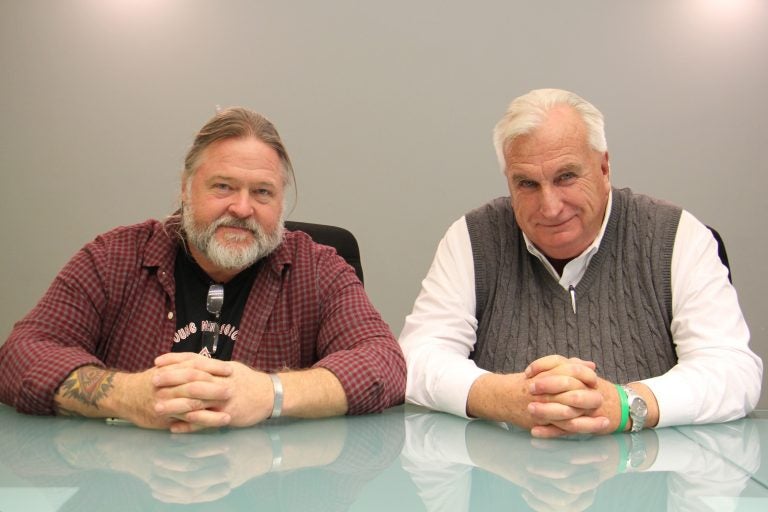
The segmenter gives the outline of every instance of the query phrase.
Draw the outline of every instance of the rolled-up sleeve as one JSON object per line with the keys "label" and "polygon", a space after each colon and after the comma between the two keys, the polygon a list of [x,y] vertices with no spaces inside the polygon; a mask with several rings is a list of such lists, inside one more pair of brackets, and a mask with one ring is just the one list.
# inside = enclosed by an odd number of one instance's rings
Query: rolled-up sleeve
{"label": "rolled-up sleeve", "polygon": [[346,394],[349,414],[361,414],[380,411],[403,402],[405,389],[406,369],[402,352],[389,327],[383,320],[368,298],[362,284],[357,278],[352,268],[333,252],[329,251],[321,255],[318,266],[318,286],[321,308],[321,320],[317,344],[320,360],[313,366],[328,369],[338,378]]}
{"label": "rolled-up sleeve", "polygon": [[30,414],[55,414],[54,395],[61,382],[76,368],[86,365],[104,365],[93,354],[99,329],[100,310],[104,302],[103,290],[97,285],[99,275],[91,252],[87,246],[77,254],[62,270],[37,305],[20,321],[16,324],[8,340],[0,349],[0,401],[13,406],[20,412]]}

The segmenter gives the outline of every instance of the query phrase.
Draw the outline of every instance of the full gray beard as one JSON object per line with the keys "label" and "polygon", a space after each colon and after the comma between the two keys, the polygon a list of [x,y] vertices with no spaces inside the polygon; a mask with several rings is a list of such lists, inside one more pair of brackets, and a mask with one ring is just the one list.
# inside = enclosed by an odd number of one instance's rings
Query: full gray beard
{"label": "full gray beard", "polygon": [[[284,220],[282,213],[275,230],[271,233],[267,233],[253,218],[245,219],[238,219],[229,215],[225,215],[217,219],[205,228],[198,228],[194,220],[193,209],[188,203],[182,206],[182,225],[187,241],[191,244],[216,266],[225,270],[240,270],[246,268],[275,250],[282,242],[284,231]],[[215,236],[216,229],[222,226],[228,226],[247,229],[253,233],[253,242],[245,247],[228,247],[220,243]],[[242,240],[245,235],[227,235],[227,239],[234,241]]]}

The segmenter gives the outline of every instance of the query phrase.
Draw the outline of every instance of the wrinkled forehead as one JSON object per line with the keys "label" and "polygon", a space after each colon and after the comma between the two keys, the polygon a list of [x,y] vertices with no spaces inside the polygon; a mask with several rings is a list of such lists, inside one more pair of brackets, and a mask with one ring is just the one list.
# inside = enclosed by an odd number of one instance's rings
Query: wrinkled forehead
{"label": "wrinkled forehead", "polygon": [[[292,183],[292,179],[284,161],[272,147],[257,137],[248,136],[246,137],[234,137],[224,138],[213,142],[203,149],[196,157],[191,168],[182,175],[182,185],[196,174],[200,167],[212,160],[225,163],[237,160],[254,167],[274,168],[278,170],[282,179],[282,184],[285,188]],[[236,151],[239,142],[243,142],[258,146],[258,151],[254,151],[252,146],[250,152],[233,152],[233,147]]]}
{"label": "wrinkled forehead", "polygon": [[527,135],[522,135],[516,138],[514,142],[507,147],[505,154],[506,170],[527,165],[539,166],[548,163],[552,165],[558,163],[562,165],[579,163],[597,156],[597,152],[589,145],[585,131],[574,125],[552,125],[544,126]]}
{"label": "wrinkled forehead", "polygon": [[504,152],[505,158],[517,154],[525,154],[533,151],[538,152],[545,150],[557,151],[560,147],[576,147],[589,146],[588,131],[585,123],[575,110],[568,106],[562,105],[553,108],[546,113],[540,122],[529,130],[506,141]]}

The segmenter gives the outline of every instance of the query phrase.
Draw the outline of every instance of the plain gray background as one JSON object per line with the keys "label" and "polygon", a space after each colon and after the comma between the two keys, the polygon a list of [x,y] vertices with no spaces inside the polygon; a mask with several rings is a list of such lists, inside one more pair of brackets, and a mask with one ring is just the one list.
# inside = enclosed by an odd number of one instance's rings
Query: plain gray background
{"label": "plain gray background", "polygon": [[465,2],[394,0],[388,2],[212,0],[0,0],[0,151],[1,187],[0,339],[5,339],[16,321],[35,304],[62,265],[92,237],[115,226],[164,216],[175,208],[183,156],[196,130],[221,106],[243,105],[265,113],[279,128],[296,167],[300,197],[291,219],[345,225],[360,241],[368,293],[397,335],[444,230],[466,211],[507,192],[493,153],[490,131],[511,98],[540,86],[573,89],[604,112],[614,183],[675,202],[719,229],[726,241],[740,300],[752,333],[752,347],[768,360],[766,203],[768,126],[768,3],[762,0],[530,1],[505,0]]}

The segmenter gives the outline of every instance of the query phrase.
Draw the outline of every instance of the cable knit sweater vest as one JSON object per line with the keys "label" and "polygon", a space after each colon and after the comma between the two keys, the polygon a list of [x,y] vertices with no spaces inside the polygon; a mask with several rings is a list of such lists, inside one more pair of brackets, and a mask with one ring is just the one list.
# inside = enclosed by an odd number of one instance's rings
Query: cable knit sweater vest
{"label": "cable knit sweater vest", "polygon": [[612,211],[600,246],[575,290],[576,313],[569,292],[561,287],[536,257],[528,253],[521,231],[516,222],[508,197],[498,198],[467,214],[466,219],[474,258],[478,325],[476,346],[471,356],[480,367],[496,372],[520,372],[533,360],[546,355],[557,354],[594,361],[600,375],[613,382],[629,382],[663,374],[677,363],[670,330],[672,300],[670,277],[672,252],[681,210],[667,203],[634,193],[627,189],[613,189]]}

